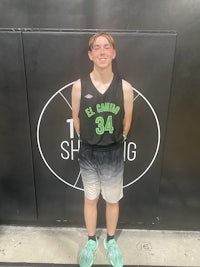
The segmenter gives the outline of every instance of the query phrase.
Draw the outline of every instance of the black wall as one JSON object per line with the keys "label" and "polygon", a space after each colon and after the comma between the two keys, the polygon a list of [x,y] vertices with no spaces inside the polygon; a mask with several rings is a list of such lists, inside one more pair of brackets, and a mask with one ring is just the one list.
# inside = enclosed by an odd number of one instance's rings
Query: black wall
{"label": "black wall", "polygon": [[[82,217],[82,195],[75,190],[69,190],[59,181],[52,178],[50,173],[40,180],[36,178],[45,173],[38,173],[35,159],[41,160],[37,148],[34,133],[36,133],[35,124],[30,122],[38,118],[38,109],[34,102],[42,108],[45,102],[54,92],[54,88],[49,89],[48,94],[44,89],[39,97],[30,102],[30,97],[34,94],[32,85],[39,83],[42,89],[48,86],[52,82],[59,81],[58,90],[63,85],[66,72],[60,68],[54,77],[50,71],[48,81],[34,80],[27,68],[27,61],[29,53],[26,49],[25,32],[33,30],[39,32],[47,28],[60,33],[62,29],[79,30],[84,33],[84,29],[106,29],[110,30],[156,32],[173,31],[177,34],[176,38],[175,51],[171,75],[171,87],[166,115],[166,122],[163,134],[163,145],[159,157],[160,172],[149,174],[156,183],[156,200],[154,195],[155,191],[151,191],[152,203],[143,199],[138,192],[145,196],[149,189],[148,179],[144,178],[126,189],[125,193],[134,197],[122,200],[121,208],[122,214],[118,225],[122,227],[132,227],[199,230],[200,215],[200,198],[199,194],[200,184],[200,173],[199,158],[200,143],[199,139],[200,133],[199,117],[200,111],[200,94],[199,90],[200,78],[200,1],[140,0],[65,1],[11,1],[1,0],[0,5],[0,25],[1,29],[0,40],[1,45],[0,56],[1,67],[0,76],[0,117],[1,121],[0,140],[1,147],[0,158],[1,165],[0,172],[0,217],[2,222],[35,223],[47,222],[49,224],[58,220],[65,221],[67,225],[83,225]],[[41,194],[37,189],[43,178],[58,190]],[[141,85],[148,78],[148,74],[140,76]],[[44,204],[47,196],[51,201],[51,205]],[[37,60],[35,60],[35,69],[37,75]]]}

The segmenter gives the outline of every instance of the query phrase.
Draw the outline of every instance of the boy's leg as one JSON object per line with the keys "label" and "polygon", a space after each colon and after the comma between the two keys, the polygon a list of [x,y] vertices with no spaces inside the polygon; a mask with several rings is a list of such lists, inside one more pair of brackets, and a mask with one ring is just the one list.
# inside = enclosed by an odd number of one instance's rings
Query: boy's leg
{"label": "boy's leg", "polygon": [[85,196],[84,205],[84,214],[85,222],[88,234],[88,236],[94,236],[96,233],[97,215],[97,205],[99,197],[99,196],[93,200],[91,200],[86,197]]}
{"label": "boy's leg", "polygon": [[119,202],[115,203],[110,203],[106,202],[106,219],[107,231],[108,235],[113,236],[115,235],[115,233],[118,221],[119,213]]}
{"label": "boy's leg", "polygon": [[96,237],[96,233],[97,215],[97,205],[99,197],[98,197],[93,200],[91,200],[86,197],[85,196],[84,207],[84,214],[85,222],[88,234],[88,240],[83,248],[81,252],[79,264],[80,264],[80,267],[90,267],[93,263],[96,250],[98,246],[98,241]]}
{"label": "boy's leg", "polygon": [[110,203],[106,202],[106,215],[107,233],[107,237],[104,241],[104,246],[107,251],[107,254],[110,261],[113,267],[123,267],[124,263],[122,255],[118,246],[116,242],[114,237],[118,221],[119,213],[119,202],[115,203]]}

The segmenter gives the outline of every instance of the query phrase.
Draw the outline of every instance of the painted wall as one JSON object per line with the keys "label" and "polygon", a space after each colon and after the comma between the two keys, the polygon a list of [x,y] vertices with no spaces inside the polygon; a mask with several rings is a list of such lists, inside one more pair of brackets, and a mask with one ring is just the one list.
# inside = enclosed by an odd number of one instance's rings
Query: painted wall
{"label": "painted wall", "polygon": [[[1,164],[0,175],[0,218],[2,222],[32,223],[37,224],[45,223],[49,224],[61,222],[67,225],[83,226],[82,209],[83,196],[82,191],[72,188],[56,178],[43,161],[38,149],[36,132],[39,118],[48,100],[61,88],[81,75],[84,68],[78,63],[82,62],[86,64],[85,72],[91,68],[87,62],[85,42],[92,29],[107,29],[115,34],[119,45],[117,67],[123,76],[131,81],[139,92],[140,105],[135,99],[135,119],[129,141],[137,140],[141,153],[134,162],[127,161],[126,179],[138,177],[143,157],[146,151],[151,154],[151,138],[156,138],[156,127],[146,132],[142,121],[154,119],[142,95],[147,99],[154,109],[161,125],[161,137],[158,155],[149,170],[136,182],[125,188],[125,196],[121,203],[120,227],[176,229],[199,230],[200,215],[199,146],[199,114],[200,109],[199,76],[200,25],[200,1],[157,1],[153,0],[123,1],[110,0],[94,1],[44,1],[40,2],[26,1],[2,1],[0,3],[0,58],[2,66],[0,73],[0,116],[1,120],[0,141],[1,147],[0,160]],[[66,115],[61,114],[66,106],[60,107],[59,97],[49,104],[45,114],[46,121],[42,118],[41,122],[44,130],[40,130],[44,143],[48,134],[48,140],[59,135],[56,129],[66,135]],[[57,170],[64,170],[62,161],[56,160],[52,154],[55,149],[54,145],[46,144],[46,155],[51,155],[49,161],[55,160]],[[77,168],[75,160],[64,166],[70,178],[73,170]],[[104,225],[103,215],[105,207],[101,201],[99,225]],[[60,118],[50,132],[52,113]],[[131,177],[133,165],[138,170]],[[59,122],[65,119],[65,125]],[[61,148],[60,153],[67,153]],[[43,121],[47,124],[46,130]],[[144,111],[143,118],[140,114]]]}

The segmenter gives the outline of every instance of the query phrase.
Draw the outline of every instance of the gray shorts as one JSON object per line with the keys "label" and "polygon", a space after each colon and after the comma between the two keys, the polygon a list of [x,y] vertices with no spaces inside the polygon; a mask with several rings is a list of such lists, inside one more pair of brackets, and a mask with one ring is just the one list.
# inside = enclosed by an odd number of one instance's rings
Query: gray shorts
{"label": "gray shorts", "polygon": [[92,200],[98,197],[100,193],[105,200],[110,203],[117,203],[123,196],[123,179],[124,167],[123,148],[123,144],[118,144],[112,147],[100,148],[96,146],[92,146],[82,143],[81,144],[79,154],[79,158],[80,170],[82,178],[85,195],[88,199]]}

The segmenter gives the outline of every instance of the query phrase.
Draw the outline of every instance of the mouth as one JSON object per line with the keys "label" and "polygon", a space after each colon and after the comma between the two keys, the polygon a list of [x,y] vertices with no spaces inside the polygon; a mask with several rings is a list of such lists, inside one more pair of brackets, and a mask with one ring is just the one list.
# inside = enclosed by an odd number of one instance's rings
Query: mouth
{"label": "mouth", "polygon": [[100,58],[99,61],[102,62],[106,61],[106,58]]}

